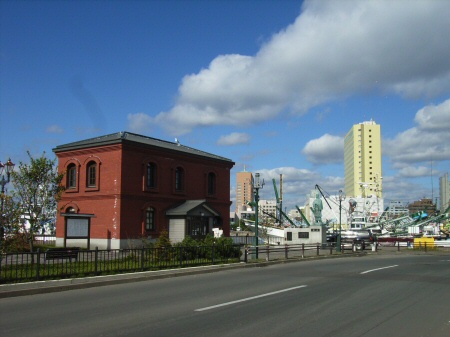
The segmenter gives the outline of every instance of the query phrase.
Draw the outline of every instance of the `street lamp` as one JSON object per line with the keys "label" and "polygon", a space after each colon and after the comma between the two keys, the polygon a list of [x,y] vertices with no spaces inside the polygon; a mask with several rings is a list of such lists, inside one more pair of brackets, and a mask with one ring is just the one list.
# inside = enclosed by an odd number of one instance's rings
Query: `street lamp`
{"label": "street lamp", "polygon": [[255,258],[258,259],[258,244],[259,239],[258,222],[258,213],[259,193],[259,189],[263,188],[264,184],[264,179],[261,184],[260,179],[260,174],[256,172],[255,176],[254,185],[253,187],[255,195],[255,240],[256,238],[255,247]]}
{"label": "street lamp", "polygon": [[339,190],[339,196],[338,194],[339,202],[339,233],[337,237],[336,246],[336,250],[337,252],[341,252],[341,238],[342,222],[341,218],[342,210],[342,201],[345,200],[345,196],[342,191],[343,190]]}
{"label": "street lamp", "polygon": [[[0,230],[0,242],[3,241],[4,237],[4,233],[3,214],[4,203],[5,185],[10,182],[10,175],[14,168],[15,164],[11,162],[13,161],[9,158],[7,162],[4,165],[0,160],[0,172],[1,180],[0,178],[1,192],[1,213],[0,215],[1,219]],[[5,176],[6,174],[6,178],[5,180]]]}

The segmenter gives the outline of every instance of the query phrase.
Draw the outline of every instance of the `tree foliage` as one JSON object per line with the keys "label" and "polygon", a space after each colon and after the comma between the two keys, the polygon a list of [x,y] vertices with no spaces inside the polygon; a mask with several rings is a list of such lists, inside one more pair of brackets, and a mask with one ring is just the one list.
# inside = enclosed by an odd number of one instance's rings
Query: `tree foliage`
{"label": "tree foliage", "polygon": [[[34,236],[42,230],[45,224],[54,218],[56,210],[57,204],[65,188],[61,184],[64,174],[57,171],[56,159],[50,160],[45,156],[45,152],[38,158],[33,158],[29,152],[30,164],[20,162],[17,169],[11,173],[11,178],[13,189],[11,194],[17,209],[21,210],[22,218],[20,222],[21,230],[26,236],[30,244],[30,250],[33,249]],[[24,219],[28,220],[30,226],[25,226]]]}
{"label": "tree foliage", "polygon": [[0,200],[2,207],[1,217],[0,240],[0,253],[9,252],[7,251],[16,250],[15,247],[23,247],[25,243],[22,235],[18,241],[16,237],[20,229],[20,219],[21,213],[18,207],[13,198],[9,195],[1,193],[0,196]]}

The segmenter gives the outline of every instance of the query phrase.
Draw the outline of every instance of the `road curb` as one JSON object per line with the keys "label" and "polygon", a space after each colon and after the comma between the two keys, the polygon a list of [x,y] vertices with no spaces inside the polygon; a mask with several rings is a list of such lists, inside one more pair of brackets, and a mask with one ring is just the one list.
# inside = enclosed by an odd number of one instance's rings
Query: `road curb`
{"label": "road curb", "polygon": [[99,276],[54,280],[41,281],[22,283],[0,285],[0,298],[16,297],[21,296],[40,294],[98,287],[108,285],[120,284],[183,276],[210,273],[227,270],[243,268],[247,268],[264,267],[276,264],[316,260],[323,259],[349,257],[358,257],[366,255],[364,252],[359,254],[351,254],[315,256],[300,258],[302,257],[269,261],[250,261],[248,264],[243,262],[232,264],[203,266],[164,270]]}

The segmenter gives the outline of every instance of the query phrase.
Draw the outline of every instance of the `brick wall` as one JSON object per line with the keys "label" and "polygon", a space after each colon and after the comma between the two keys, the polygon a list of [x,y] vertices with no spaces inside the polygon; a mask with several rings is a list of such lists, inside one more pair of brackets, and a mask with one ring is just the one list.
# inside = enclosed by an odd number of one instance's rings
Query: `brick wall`
{"label": "brick wall", "polygon": [[[65,219],[60,212],[67,212],[71,206],[77,214],[95,214],[91,219],[91,239],[126,240],[144,236],[158,237],[161,230],[168,229],[169,220],[164,212],[188,200],[203,199],[221,215],[224,235],[229,235],[230,179],[230,170],[234,163],[191,155],[174,151],[132,143],[124,143],[115,145],[105,146],[57,153],[59,170],[65,172],[71,162],[77,164],[78,178],[77,189],[67,189],[59,203],[56,234],[59,239],[64,238],[64,230]],[[145,184],[146,165],[150,161],[157,165],[157,187],[152,189],[146,189]],[[98,163],[97,168],[99,177],[97,188],[88,188],[86,184],[87,178],[86,166],[91,161]],[[155,209],[156,232],[144,232],[145,208],[150,207]],[[183,191],[175,191],[175,167],[183,167],[185,182]],[[216,175],[216,193],[208,196],[207,179],[210,171]]]}

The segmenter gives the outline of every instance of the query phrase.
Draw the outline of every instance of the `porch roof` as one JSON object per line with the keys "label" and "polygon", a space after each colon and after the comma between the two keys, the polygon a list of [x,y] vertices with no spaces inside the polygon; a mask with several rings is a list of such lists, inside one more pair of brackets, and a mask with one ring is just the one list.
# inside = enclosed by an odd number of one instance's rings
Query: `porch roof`
{"label": "porch roof", "polygon": [[187,200],[183,203],[173,208],[168,210],[165,215],[174,216],[185,216],[191,211],[199,207],[203,208],[214,215],[215,216],[219,216],[219,213],[218,213],[212,208],[207,204],[205,199],[200,199],[202,200]]}

